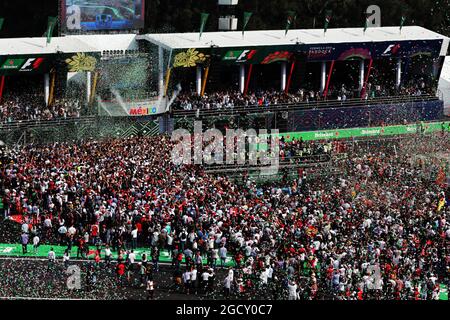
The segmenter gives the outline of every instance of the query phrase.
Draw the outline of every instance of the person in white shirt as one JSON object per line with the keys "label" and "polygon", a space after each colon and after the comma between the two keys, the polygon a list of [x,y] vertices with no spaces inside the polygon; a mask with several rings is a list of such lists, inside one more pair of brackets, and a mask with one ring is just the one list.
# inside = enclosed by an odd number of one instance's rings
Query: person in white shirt
{"label": "person in white shirt", "polygon": [[147,281],[147,294],[148,292],[147,300],[153,300],[154,296],[154,283],[152,275],[151,277],[150,275]]}
{"label": "person in white shirt", "polygon": [[130,264],[134,264],[135,262],[136,256],[134,252],[134,250],[130,250],[132,251],[129,253],[128,257]]}
{"label": "person in white shirt", "polygon": [[73,236],[76,234],[76,228],[75,230],[74,226],[72,226],[68,229],[68,233]]}
{"label": "person in white shirt", "polygon": [[28,233],[29,227],[30,226],[26,223],[22,224],[22,232],[24,233]]}
{"label": "person in white shirt", "polygon": [[227,250],[225,246],[221,246],[219,250],[219,255],[221,262],[221,267],[223,268],[226,262],[227,254]]}
{"label": "person in white shirt", "polygon": [[209,272],[205,270],[205,272],[203,272],[201,276],[202,278],[201,286],[204,291],[206,292],[208,284],[209,278],[212,276]]}
{"label": "person in white shirt", "polygon": [[37,254],[39,244],[40,240],[40,239],[36,234],[33,238],[33,250],[34,254]]}
{"label": "person in white shirt", "polygon": [[106,245],[105,250],[105,262],[108,266],[110,264],[111,260],[112,253],[110,247],[109,249],[109,245]]}
{"label": "person in white shirt", "polygon": [[226,299],[228,299],[230,295],[231,289],[231,280],[229,275],[227,275],[224,280],[224,295]]}
{"label": "person in white shirt", "polygon": [[186,270],[183,274],[182,276],[184,285],[185,286],[186,294],[189,294],[190,290],[191,280],[191,272],[188,270]]}
{"label": "person in white shirt", "polygon": [[70,259],[69,251],[66,249],[63,256],[63,262],[65,266],[66,267],[67,267]]}
{"label": "person in white shirt", "polygon": [[198,289],[198,285],[197,276],[198,272],[196,268],[194,266],[191,270],[191,285],[193,293],[196,294]]}
{"label": "person in white shirt", "polygon": [[268,281],[268,271],[266,268],[265,270],[261,272],[260,277],[260,278],[262,285],[267,285]]}
{"label": "person in white shirt", "polygon": [[297,291],[298,287],[296,283],[294,282],[292,282],[288,284],[288,289],[289,293],[288,300],[297,300],[298,294],[297,296]]}
{"label": "person in white shirt", "polygon": [[268,281],[272,280],[273,274],[273,269],[271,265],[269,265],[269,268],[268,266],[267,271]]}
{"label": "person in white shirt", "polygon": [[173,254],[172,253],[173,247],[172,248],[173,242],[173,237],[171,233],[168,233],[167,236],[167,246],[169,251],[169,255]]}
{"label": "person in white shirt", "polygon": [[131,232],[132,240],[132,249],[136,249],[137,248],[137,244],[138,230],[136,226]]}
{"label": "person in white shirt", "polygon": [[48,253],[48,269],[46,270],[50,270],[51,268],[54,264],[56,260],[56,255],[52,247]]}

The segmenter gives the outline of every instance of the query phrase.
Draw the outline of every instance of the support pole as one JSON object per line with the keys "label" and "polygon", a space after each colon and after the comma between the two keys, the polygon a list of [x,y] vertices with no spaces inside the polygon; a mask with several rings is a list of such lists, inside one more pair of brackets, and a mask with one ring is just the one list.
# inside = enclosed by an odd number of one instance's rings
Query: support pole
{"label": "support pole", "polygon": [[202,86],[201,90],[201,94],[199,94],[203,97],[206,87],[207,79],[208,79],[209,69],[211,67],[207,66],[205,70],[205,73]]}
{"label": "support pole", "polygon": [[359,81],[359,91],[361,91],[364,85],[364,81],[365,67],[365,61],[363,60],[361,60],[360,63]]}
{"label": "support pole", "polygon": [[281,91],[285,91],[286,87],[287,73],[287,66],[286,62],[282,62],[281,65]]}
{"label": "support pole", "polygon": [[401,82],[402,65],[402,61],[401,58],[398,58],[396,72],[396,84],[397,90],[400,86]]}
{"label": "support pole", "polygon": [[365,95],[366,91],[367,84],[370,74],[373,62],[373,59],[370,59],[367,73],[363,87],[362,91],[361,92],[361,98],[363,99]]}
{"label": "support pole", "polygon": [[295,60],[294,60],[291,65],[290,72],[288,77],[287,84],[285,91],[285,93],[288,93],[290,88],[292,76],[295,68]]}
{"label": "support pole", "polygon": [[239,88],[241,93],[244,93],[245,85],[245,66],[246,65],[242,64],[240,66],[240,73],[239,84]]}
{"label": "support pole", "polygon": [[5,81],[5,76],[1,76],[0,85],[0,102],[1,102],[3,94],[4,87]]}
{"label": "support pole", "polygon": [[89,104],[91,104],[92,103],[94,99],[93,99],[96,93],[96,89],[98,80],[99,72],[94,72],[94,78],[92,86],[91,94],[90,95]]}
{"label": "support pole", "polygon": [[49,97],[48,104],[51,105],[53,104],[54,98],[54,92],[56,77],[56,72],[52,71],[51,74],[52,74],[51,85],[50,83]]}
{"label": "support pole", "polygon": [[250,81],[253,67],[253,64],[250,64],[248,73],[246,82],[244,91],[244,95],[246,95],[247,94]]}
{"label": "support pole", "polygon": [[163,95],[164,91],[164,60],[163,49],[160,45],[158,48],[158,96],[160,97]]}
{"label": "support pole", "polygon": [[50,78],[49,73],[46,73],[44,76],[44,92],[45,102],[47,106],[49,103],[49,98],[50,82]]}
{"label": "support pole", "polygon": [[201,95],[202,81],[202,68],[199,64],[196,68],[196,89],[197,95]]}
{"label": "support pole", "polygon": [[334,59],[331,63],[331,65],[329,71],[328,78],[326,84],[324,95],[325,98],[327,98],[329,86],[335,62]]}
{"label": "support pole", "polygon": [[171,73],[172,68],[168,68],[166,75],[165,85],[164,96],[167,96],[169,81],[170,81]]}
{"label": "support pole", "polygon": [[90,100],[91,95],[92,81],[92,74],[89,70],[87,73],[86,88],[86,99],[88,105]]}
{"label": "support pole", "polygon": [[321,68],[321,80],[320,93],[322,94],[324,92],[326,80],[326,62],[324,61],[322,61]]}

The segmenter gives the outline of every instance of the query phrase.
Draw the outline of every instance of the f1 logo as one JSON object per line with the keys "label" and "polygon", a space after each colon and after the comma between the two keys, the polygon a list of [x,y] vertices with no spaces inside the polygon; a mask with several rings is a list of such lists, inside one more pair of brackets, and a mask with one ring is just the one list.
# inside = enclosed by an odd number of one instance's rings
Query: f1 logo
{"label": "f1 logo", "polygon": [[29,58],[23,65],[20,70],[21,71],[30,71],[35,70],[40,66],[44,59],[42,58]]}
{"label": "f1 logo", "polygon": [[392,47],[394,47],[394,45],[392,44],[390,45],[389,45],[385,51],[384,50],[383,55],[385,55],[391,52]]}
{"label": "f1 logo", "polygon": [[244,62],[251,59],[255,54],[256,52],[256,50],[244,50],[239,56],[236,61],[237,62]]}
{"label": "f1 logo", "polygon": [[397,54],[400,48],[400,44],[390,44],[382,54],[383,56],[387,56],[391,54]]}

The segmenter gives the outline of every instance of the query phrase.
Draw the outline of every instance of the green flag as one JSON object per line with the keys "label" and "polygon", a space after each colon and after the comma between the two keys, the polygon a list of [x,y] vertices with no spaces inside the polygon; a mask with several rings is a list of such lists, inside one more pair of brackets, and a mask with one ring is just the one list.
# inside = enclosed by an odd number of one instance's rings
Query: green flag
{"label": "green flag", "polygon": [[0,31],[2,29],[4,21],[4,18],[0,18]]}
{"label": "green flag", "polygon": [[46,35],[47,39],[47,43],[48,45],[51,41],[52,36],[54,28],[57,22],[57,17],[48,17],[48,25]]}
{"label": "green flag", "polygon": [[207,13],[201,13],[201,22],[199,38],[200,39],[204,30],[207,20],[209,16],[209,14]]}
{"label": "green flag", "polygon": [[368,27],[369,18],[371,14],[367,13],[365,15],[364,29],[363,32],[364,34],[367,29]]}
{"label": "green flag", "polygon": [[293,11],[288,11],[287,21],[286,22],[285,35],[285,37],[293,23],[295,22],[296,18],[296,13]]}
{"label": "green flag", "polygon": [[400,25],[400,33],[401,31],[403,26],[406,20],[406,17],[403,15],[402,14]]}
{"label": "green flag", "polygon": [[252,12],[244,12],[243,23],[242,35],[244,35],[245,30],[252,15]]}
{"label": "green flag", "polygon": [[332,10],[327,10],[325,15],[324,32],[325,34],[328,28],[328,26],[331,20],[332,14]]}

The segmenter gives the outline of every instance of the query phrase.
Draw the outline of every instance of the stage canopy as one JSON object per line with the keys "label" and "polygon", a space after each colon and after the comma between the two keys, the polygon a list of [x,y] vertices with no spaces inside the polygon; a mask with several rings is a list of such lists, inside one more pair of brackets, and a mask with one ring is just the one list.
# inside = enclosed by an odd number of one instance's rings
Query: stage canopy
{"label": "stage canopy", "polygon": [[12,38],[0,39],[0,75],[18,75],[38,73],[47,73],[60,62],[67,62],[67,66],[70,71],[93,71],[101,55],[105,53],[118,52],[124,53],[128,50],[138,50],[135,34],[127,34],[105,35],[101,35],[79,35],[60,37],[53,37],[48,45],[47,38],[43,37],[39,38]]}
{"label": "stage canopy", "polygon": [[103,34],[99,35],[77,35],[61,37],[52,37],[50,44],[47,44],[47,38],[43,37],[39,38],[8,38],[0,39],[0,56],[11,55],[35,55],[44,54],[94,52],[100,52],[108,50],[133,50],[137,49],[137,45],[135,41],[136,34],[118,34],[112,35]]}
{"label": "stage canopy", "polygon": [[[385,57],[409,57],[419,54],[425,54],[434,57],[445,56],[449,42],[449,38],[419,26],[406,26],[400,31],[399,27],[380,27],[368,28],[364,34],[363,28],[344,28],[328,29],[326,33],[321,29],[304,29],[290,30],[285,37],[285,30],[247,31],[243,36],[241,31],[231,32],[204,32],[200,38],[198,33],[149,34],[136,36],[136,40],[145,40],[163,49],[174,53],[174,67],[182,66],[184,60],[190,57],[198,63],[205,61],[204,55],[212,55],[219,58],[224,62],[255,64],[263,64],[290,60],[293,54],[303,53],[308,60],[317,61],[360,59],[375,59]],[[187,63],[183,66],[192,66],[192,63]]]}

